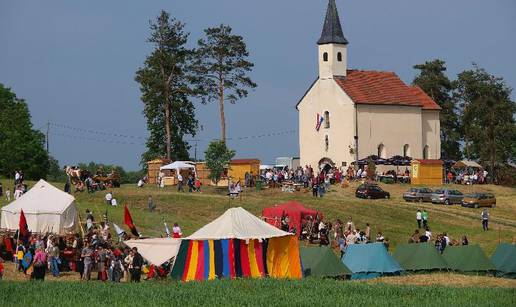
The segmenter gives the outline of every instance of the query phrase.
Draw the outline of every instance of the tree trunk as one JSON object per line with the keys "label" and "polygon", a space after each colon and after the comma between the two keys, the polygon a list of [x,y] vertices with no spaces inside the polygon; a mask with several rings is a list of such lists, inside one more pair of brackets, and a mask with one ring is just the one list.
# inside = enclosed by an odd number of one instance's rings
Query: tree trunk
{"label": "tree trunk", "polygon": [[168,96],[168,90],[166,90],[167,97],[165,99],[165,121],[166,141],[166,151],[167,159],[171,161],[171,127],[170,123],[171,121],[170,106],[170,102]]}
{"label": "tree trunk", "polygon": [[221,140],[226,143],[226,129],[225,124],[224,103],[224,81],[222,77],[220,77],[219,80],[219,106],[221,125]]}

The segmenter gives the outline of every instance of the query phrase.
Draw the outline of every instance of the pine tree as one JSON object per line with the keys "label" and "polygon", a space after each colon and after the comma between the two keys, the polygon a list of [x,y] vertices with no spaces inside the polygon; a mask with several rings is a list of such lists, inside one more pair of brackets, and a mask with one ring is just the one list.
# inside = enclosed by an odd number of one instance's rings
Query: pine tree
{"label": "pine tree", "polygon": [[225,142],[221,140],[215,140],[210,143],[205,153],[206,167],[210,169],[210,173],[209,177],[217,184],[220,180],[224,172],[224,170],[235,155],[235,151],[228,148]]}
{"label": "pine tree", "polygon": [[249,54],[242,36],[235,35],[231,34],[231,27],[221,24],[220,26],[206,29],[205,32],[206,37],[199,40],[194,67],[196,74],[197,89],[203,103],[211,101],[218,100],[221,126],[221,140],[226,141],[226,123],[224,109],[224,104],[226,100],[233,104],[240,98],[247,97],[249,91],[245,88],[254,88],[257,86],[246,74],[252,70],[254,64],[247,60]]}
{"label": "pine tree", "polygon": [[153,43],[154,49],[150,55],[146,58],[144,66],[137,71],[135,80],[139,83],[142,94],[141,99],[144,104],[143,113],[147,120],[147,125],[150,135],[146,142],[147,150],[142,156],[142,162],[158,157],[164,157],[174,160],[188,159],[188,153],[189,145],[183,138],[185,134],[195,135],[198,125],[195,115],[195,108],[190,99],[193,92],[190,86],[190,64],[192,51],[186,47],[188,36],[184,31],[184,24],[171,17],[167,12],[162,11],[155,22],[150,22],[151,35],[147,42]]}

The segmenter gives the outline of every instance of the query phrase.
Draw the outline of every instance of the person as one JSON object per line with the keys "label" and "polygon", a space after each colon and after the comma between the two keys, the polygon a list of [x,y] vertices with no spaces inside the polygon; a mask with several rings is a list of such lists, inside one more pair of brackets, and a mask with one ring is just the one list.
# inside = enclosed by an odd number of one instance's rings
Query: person
{"label": "person", "polygon": [[288,214],[284,216],[283,216],[281,220],[281,230],[288,232],[289,231],[289,227],[290,219],[288,215]]}
{"label": "person", "polygon": [[383,236],[382,232],[379,231],[376,236],[376,242],[384,242],[385,240],[384,236]]}
{"label": "person", "polygon": [[111,201],[111,206],[117,206],[118,204],[116,198],[113,197]]}
{"label": "person", "polygon": [[132,250],[133,252],[133,257],[131,277],[131,281],[136,282],[140,282],[141,275],[141,271],[143,264],[143,257],[138,253],[138,249],[134,246]]}
{"label": "person", "polygon": [[482,226],[484,231],[488,231],[488,227],[489,213],[487,209],[488,208],[484,208],[481,214],[482,222]]}
{"label": "person", "polygon": [[154,203],[151,195],[149,195],[148,198],[148,207],[149,211],[152,211],[150,212],[154,211],[154,210],[156,206]]}
{"label": "person", "polygon": [[462,243],[460,244],[465,245],[469,245],[469,242],[466,236],[464,235],[462,238]]}
{"label": "person", "polygon": [[425,209],[423,210],[421,216],[422,214],[423,228],[427,229],[426,228],[428,227],[428,223],[429,215],[428,213]]}
{"label": "person", "polygon": [[179,192],[183,192],[183,177],[179,171],[177,175],[178,185],[178,190]]}
{"label": "person", "polygon": [[346,230],[351,231],[355,231],[355,226],[352,220],[352,217],[350,216],[346,225]]}
{"label": "person", "polygon": [[144,185],[144,181],[141,179],[140,178],[137,184],[137,187],[140,188],[142,188]]}
{"label": "person", "polygon": [[87,231],[90,231],[93,227],[94,217],[90,210],[88,208],[86,211],[86,221]]}
{"label": "person", "polygon": [[59,267],[60,261],[59,257],[60,251],[57,242],[57,240],[52,240],[52,242],[48,247],[49,252],[48,253],[50,264],[50,268],[53,276],[55,277],[59,277],[60,272],[59,271]]}
{"label": "person", "polygon": [[15,171],[15,177],[14,175],[15,179],[14,184],[17,185],[19,183],[20,179],[20,175],[19,171]]}
{"label": "person", "polygon": [[2,257],[0,257],[0,280],[2,280],[4,272],[4,261]]}
{"label": "person", "polygon": [[339,247],[340,253],[340,258],[341,260],[344,254],[345,254],[346,248],[346,239],[345,241],[344,237],[339,237],[338,240]]}
{"label": "person", "polygon": [[7,201],[10,202],[11,200],[11,193],[9,188],[7,188],[5,194]]}
{"label": "person", "polygon": [[18,240],[18,243],[16,249],[16,269],[19,271],[23,271],[22,262],[24,256],[26,252],[26,249],[21,240]]}
{"label": "person", "polygon": [[411,237],[409,241],[409,243],[419,243],[420,241],[420,236],[419,229],[416,229],[414,233]]}
{"label": "person", "polygon": [[419,208],[416,213],[416,219],[418,227],[418,229],[421,229],[422,215],[421,211],[420,210]]}
{"label": "person", "polygon": [[369,223],[366,223],[365,235],[368,243],[369,242],[371,241],[371,235],[370,237],[371,232],[371,228]]}
{"label": "person", "polygon": [[449,237],[446,232],[444,232],[442,237],[444,241],[445,245],[446,246],[450,245],[450,241],[451,241]]}
{"label": "person", "polygon": [[428,241],[431,240],[432,236],[432,234],[429,227],[427,226],[425,229],[425,235],[428,239]]}
{"label": "person", "polygon": [[0,183],[0,197],[4,196],[3,195],[3,187],[1,181]]}
{"label": "person", "polygon": [[97,268],[98,272],[97,279],[102,281],[106,281],[107,279],[107,272],[106,263],[108,259],[108,256],[106,251],[101,244],[98,246],[97,255]]}
{"label": "person", "polygon": [[44,280],[47,264],[47,255],[44,250],[43,246],[39,246],[41,247],[38,247],[33,260],[33,266],[34,270],[33,272],[33,276],[35,280]]}
{"label": "person", "polygon": [[199,178],[196,178],[195,181],[195,189],[197,192],[201,192],[201,189],[202,183]]}
{"label": "person", "polygon": [[110,269],[112,273],[111,274],[111,281],[116,282],[120,282],[121,279],[123,275],[123,267],[122,260],[120,256],[114,256],[114,257],[111,262],[111,267]]}
{"label": "person", "polygon": [[126,257],[124,258],[125,270],[125,281],[131,281],[132,272],[133,266],[133,255],[134,255],[133,251],[128,249],[125,253]]}
{"label": "person", "polygon": [[181,238],[182,234],[181,229],[178,224],[179,223],[174,223],[172,231],[173,232],[172,237],[175,238]]}
{"label": "person", "polygon": [[85,242],[85,245],[81,253],[81,258],[83,259],[83,263],[84,269],[82,277],[86,280],[90,280],[93,261],[92,262],[93,251],[90,246],[90,242]]}
{"label": "person", "polygon": [[111,191],[109,192],[105,195],[105,200],[107,205],[111,205],[112,203],[113,195]]}
{"label": "person", "polygon": [[194,177],[190,174],[187,181],[188,188],[188,192],[191,193],[194,191]]}

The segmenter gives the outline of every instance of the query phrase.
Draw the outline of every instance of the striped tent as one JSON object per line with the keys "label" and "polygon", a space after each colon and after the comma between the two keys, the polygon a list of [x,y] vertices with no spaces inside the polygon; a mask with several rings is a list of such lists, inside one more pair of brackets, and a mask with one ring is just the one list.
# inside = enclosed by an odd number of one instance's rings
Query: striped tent
{"label": "striped tent", "polygon": [[212,280],[218,278],[260,278],[265,277],[298,279],[302,277],[298,241],[296,237],[286,232],[280,230],[262,221],[242,208],[231,208],[218,218],[182,241],[171,274],[171,278],[184,281],[201,280]]}

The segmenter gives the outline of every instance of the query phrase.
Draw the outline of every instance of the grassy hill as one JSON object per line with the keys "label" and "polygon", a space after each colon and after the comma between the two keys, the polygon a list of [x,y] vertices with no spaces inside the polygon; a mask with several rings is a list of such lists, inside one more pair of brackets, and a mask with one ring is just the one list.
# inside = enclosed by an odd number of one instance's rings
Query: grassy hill
{"label": "grassy hill", "polygon": [[[349,189],[334,185],[324,198],[313,198],[309,192],[289,193],[283,192],[279,189],[266,189],[262,191],[246,190],[240,199],[230,201],[226,195],[226,190],[207,187],[200,193],[177,192],[175,186],[162,189],[149,185],[139,189],[134,185],[123,185],[120,189],[112,189],[119,207],[106,206],[104,199],[105,191],[89,194],[84,192],[75,194],[81,217],[84,218],[86,208],[92,210],[98,221],[107,209],[109,219],[120,225],[123,224],[123,206],[127,205],[132,213],[135,224],[145,236],[159,236],[164,234],[163,219],[170,225],[176,222],[180,224],[185,235],[190,234],[218,216],[231,206],[240,206],[259,216],[263,208],[289,200],[297,200],[324,213],[325,219],[334,222],[336,218],[341,218],[345,222],[350,215],[358,228],[364,229],[366,222],[371,224],[373,234],[380,230],[391,242],[392,250],[398,244],[406,242],[416,227],[415,215],[417,208],[426,209],[429,213],[429,224],[433,233],[447,232],[451,238],[459,240],[465,234],[472,244],[479,244],[488,254],[492,253],[499,241],[512,242],[516,237],[516,189],[491,185],[463,186],[452,186],[467,194],[476,191],[493,192],[497,198],[497,208],[489,209],[491,216],[490,231],[482,232],[480,216],[481,209],[473,209],[454,206],[433,205],[429,203],[407,203],[401,197],[403,192],[411,186],[395,184],[381,186],[391,193],[391,199],[379,200],[364,200],[355,198],[353,193],[358,183],[353,183]],[[147,211],[147,199],[150,194],[158,208],[153,212]],[[2,180],[5,189],[12,186],[12,181]],[[56,183],[56,187],[63,188],[63,184]],[[5,196],[0,203],[5,204]]]}

